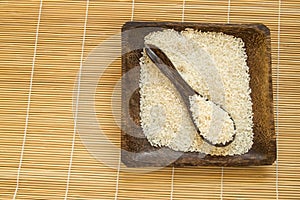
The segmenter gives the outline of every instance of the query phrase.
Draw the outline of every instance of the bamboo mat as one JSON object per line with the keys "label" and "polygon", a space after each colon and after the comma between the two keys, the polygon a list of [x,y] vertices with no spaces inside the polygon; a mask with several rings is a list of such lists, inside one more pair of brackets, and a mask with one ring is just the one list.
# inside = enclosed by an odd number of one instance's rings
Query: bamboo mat
{"label": "bamboo mat", "polygon": [[[241,0],[219,0],[215,1],[203,0],[167,0],[163,1],[155,0],[76,1],[50,0],[12,0],[0,2],[0,121],[0,199],[142,199],[300,199],[300,139],[298,135],[300,130],[300,99],[300,47],[300,1],[292,0],[279,1]],[[100,152],[103,160],[97,159],[84,144],[79,134],[74,132],[74,115],[74,94],[77,90],[76,84],[81,67],[91,51],[112,36],[119,34],[123,23],[130,20],[143,21],[176,21],[232,23],[247,23],[258,22],[266,24],[271,30],[272,40],[272,55],[274,102],[278,140],[278,162],[271,166],[232,168],[209,167],[187,168],[165,168],[136,173],[125,168],[122,164],[118,165],[119,157],[118,152],[111,152],[108,147]],[[95,108],[101,128],[116,147],[120,145],[120,131],[113,118],[111,103],[112,92],[120,77],[120,56],[105,71],[99,80],[95,96]],[[115,101],[120,101],[120,93],[116,92]],[[117,164],[112,167],[106,166],[110,161]],[[111,38],[112,42],[118,42],[117,38]]]}

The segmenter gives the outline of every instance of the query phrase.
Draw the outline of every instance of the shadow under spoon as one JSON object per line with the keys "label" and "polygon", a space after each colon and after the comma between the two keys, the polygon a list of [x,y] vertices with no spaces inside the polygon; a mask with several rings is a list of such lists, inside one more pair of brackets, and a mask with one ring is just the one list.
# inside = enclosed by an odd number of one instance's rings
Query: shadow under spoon
{"label": "shadow under spoon", "polygon": [[[189,97],[196,95],[198,95],[203,98],[205,98],[204,97],[194,90],[181,76],[173,64],[170,60],[165,54],[164,52],[154,45],[147,44],[146,43],[145,48],[146,53],[151,60],[158,68],[171,82],[175,87],[181,96],[183,101],[187,108],[190,117],[198,133],[203,140],[207,143],[216,147],[225,147],[232,143],[235,139],[236,133],[233,134],[231,140],[224,143],[213,143],[202,135],[201,132],[195,122],[194,119],[192,111],[190,110],[191,106],[191,103]],[[226,113],[232,122],[234,131],[236,130],[235,122],[228,112],[226,111],[220,106],[212,102],[214,106]],[[208,101],[210,100],[206,99],[204,100]]]}

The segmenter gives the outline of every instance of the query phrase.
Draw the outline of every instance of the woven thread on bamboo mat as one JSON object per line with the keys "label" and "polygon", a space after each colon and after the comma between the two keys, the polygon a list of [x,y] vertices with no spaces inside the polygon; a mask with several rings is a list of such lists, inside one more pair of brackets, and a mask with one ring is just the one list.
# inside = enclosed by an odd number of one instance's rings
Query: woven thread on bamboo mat
{"label": "woven thread on bamboo mat", "polygon": [[[32,1],[13,0],[0,2],[0,51],[0,92],[0,199],[13,199],[15,194],[16,199],[172,199],[180,200],[189,199],[299,199],[300,193],[300,140],[298,136],[299,128],[299,78],[299,48],[300,2],[291,0],[283,1],[245,1],[237,0],[225,1],[167,0],[162,2],[157,0],[83,1],[36,0]],[[165,168],[147,173],[127,173],[122,164],[114,169],[93,157],[83,144],[79,135],[75,135],[73,156],[70,164],[74,127],[73,97],[81,64],[81,57],[86,58],[92,50],[112,36],[118,34],[123,23],[130,20],[141,21],[179,21],[229,23],[264,23],[271,29],[274,100],[275,110],[278,114],[276,121],[278,137],[278,165],[240,168],[199,167],[195,168]],[[120,143],[120,132],[114,121],[111,105],[112,92],[120,77],[120,58],[117,58],[106,70],[99,80],[95,98],[95,107],[101,128],[106,132],[107,136],[117,147]],[[112,157],[103,155],[107,160],[118,164],[118,152]],[[24,133],[26,137],[21,165],[20,162]],[[115,92],[115,102],[120,101],[120,93]],[[30,99],[29,109],[27,109],[29,95]],[[112,38],[112,42],[118,42],[116,38]]]}

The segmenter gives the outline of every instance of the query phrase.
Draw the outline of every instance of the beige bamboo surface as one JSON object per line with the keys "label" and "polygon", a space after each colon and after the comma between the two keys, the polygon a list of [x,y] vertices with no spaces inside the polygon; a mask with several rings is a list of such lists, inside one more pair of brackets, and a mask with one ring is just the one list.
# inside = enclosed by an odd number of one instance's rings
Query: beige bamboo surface
{"label": "beige bamboo surface", "polygon": [[[203,0],[188,0],[184,3],[180,0],[136,0],[133,5],[131,0],[74,1],[56,0],[10,0],[0,2],[0,157],[0,199],[13,199],[15,194],[16,199],[178,199],[300,199],[300,120],[299,116],[300,102],[300,47],[300,1],[294,0],[273,1],[247,0],[219,0],[215,1]],[[187,168],[165,168],[147,173],[130,173],[123,170],[113,169],[93,157],[84,146],[78,134],[76,133],[70,178],[68,176],[74,129],[72,106],[72,97],[76,78],[80,68],[83,39],[84,43],[83,59],[100,43],[111,36],[120,32],[121,25],[132,18],[136,21],[181,21],[184,13],[184,21],[196,22],[243,23],[261,22],[265,24],[271,29],[272,41],[272,59],[274,91],[274,109],[278,111],[278,124],[278,163],[271,166],[236,168],[207,167]],[[96,109],[100,123],[114,144],[120,145],[120,131],[113,121],[110,103],[111,92],[120,76],[120,58],[110,65],[100,80],[96,96]],[[35,54],[35,44],[39,13],[41,2],[42,6]],[[21,165],[19,169],[23,140],[25,132],[26,136]],[[85,20],[87,5],[88,7],[85,39],[83,38]],[[34,65],[34,70],[30,95],[31,71]],[[29,94],[31,98],[29,114],[27,110]]]}

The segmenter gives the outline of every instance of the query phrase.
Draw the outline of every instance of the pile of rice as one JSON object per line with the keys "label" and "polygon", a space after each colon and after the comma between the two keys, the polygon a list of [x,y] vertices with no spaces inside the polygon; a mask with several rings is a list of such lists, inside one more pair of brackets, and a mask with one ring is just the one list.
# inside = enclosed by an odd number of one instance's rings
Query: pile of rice
{"label": "pile of rice", "polygon": [[[177,91],[172,84],[159,70],[145,54],[140,59],[140,64],[141,68],[140,75],[140,107],[141,125],[144,133],[151,145],[156,146],[165,146],[177,151],[192,152],[199,152],[214,155],[239,155],[248,152],[253,143],[253,137],[252,104],[250,95],[251,91],[249,84],[250,79],[246,62],[247,56],[245,52],[243,41],[239,38],[221,33],[196,31],[192,29],[187,29],[181,32],[168,29],[163,31],[153,32],[149,34],[145,37],[145,43],[154,45],[164,51],[186,82],[196,91],[204,97],[219,105],[229,113],[234,120],[236,127],[236,136],[234,141],[229,145],[225,147],[215,147],[203,141],[198,134],[188,113],[186,107]],[[213,116],[212,110],[206,104],[202,104],[197,97],[190,97],[192,105],[198,104],[194,109],[201,110],[201,114],[208,116]],[[205,135],[216,142],[221,141],[230,140],[231,134],[224,134],[217,137]],[[210,123],[209,129],[217,129],[218,124]]]}
{"label": "pile of rice", "polygon": [[190,97],[190,109],[192,112],[193,119],[200,132],[202,136],[213,144],[226,144],[226,142],[232,141],[233,137],[236,132],[234,128],[234,123],[230,117],[230,115],[219,106],[208,100],[196,94]]}

